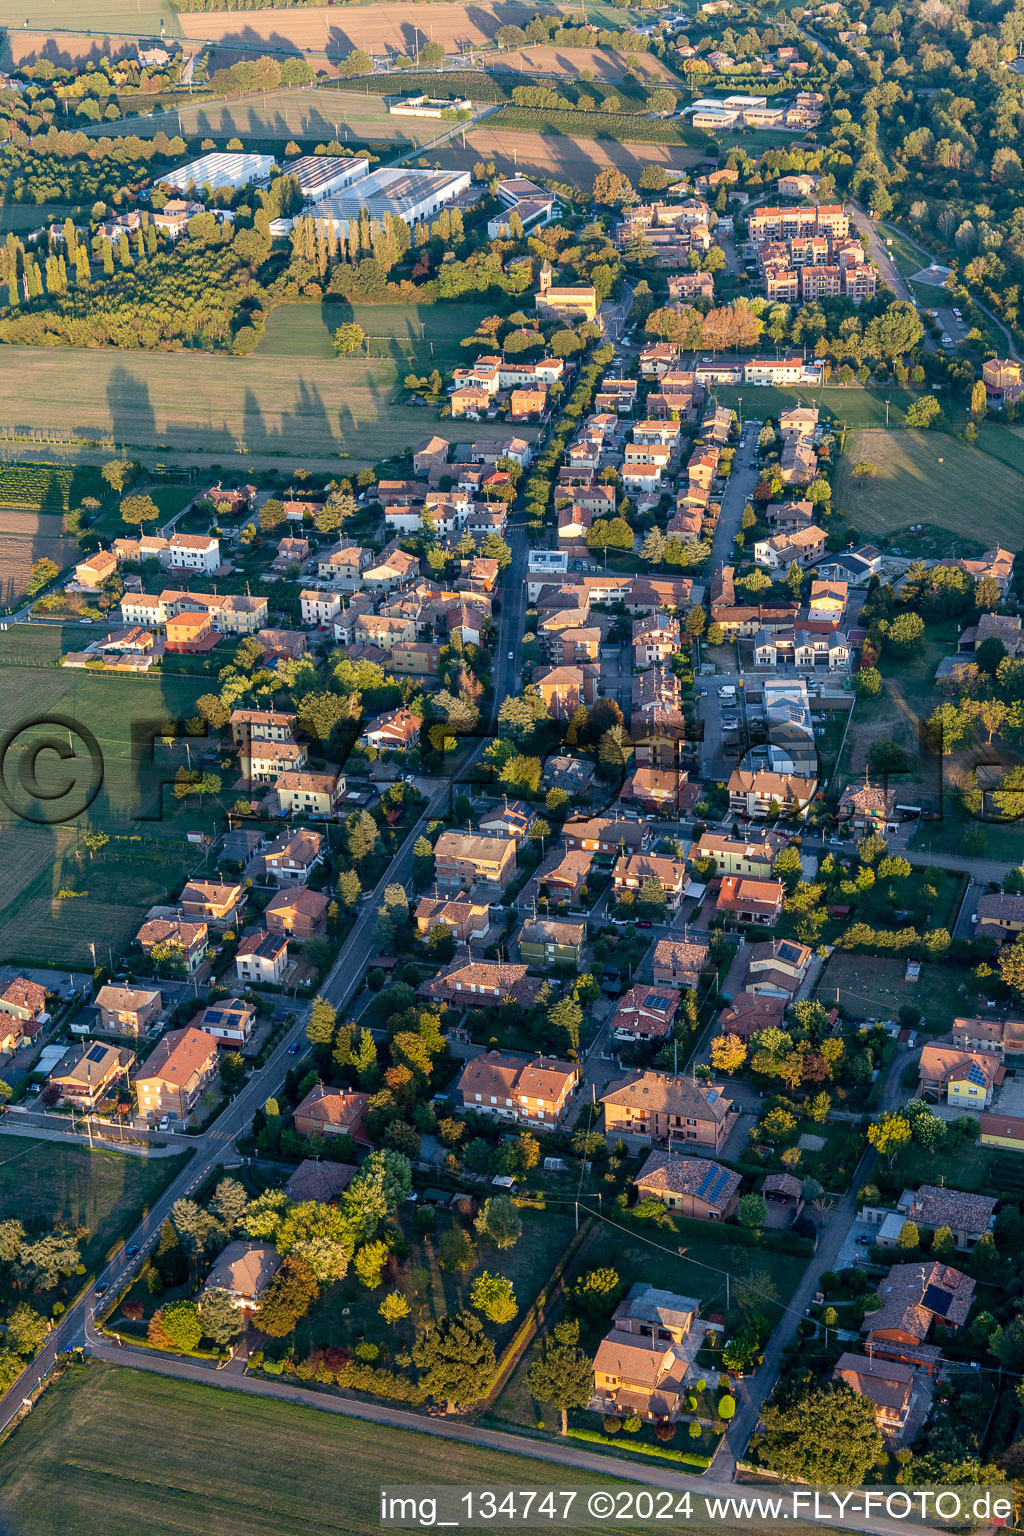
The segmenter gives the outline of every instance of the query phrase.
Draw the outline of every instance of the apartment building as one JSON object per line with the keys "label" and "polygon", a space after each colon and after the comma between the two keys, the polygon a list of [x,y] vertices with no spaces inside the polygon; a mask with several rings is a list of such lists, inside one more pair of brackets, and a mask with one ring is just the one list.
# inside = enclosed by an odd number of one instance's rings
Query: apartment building
{"label": "apartment building", "polygon": [[435,878],[439,887],[449,890],[461,891],[479,884],[503,891],[514,876],[516,868],[516,844],[514,839],[448,831],[441,834],[435,845]]}

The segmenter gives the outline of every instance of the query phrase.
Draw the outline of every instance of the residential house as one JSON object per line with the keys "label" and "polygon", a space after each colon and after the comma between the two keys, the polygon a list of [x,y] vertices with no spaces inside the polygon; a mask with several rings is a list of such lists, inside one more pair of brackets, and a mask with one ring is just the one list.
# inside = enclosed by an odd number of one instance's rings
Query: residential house
{"label": "residential house", "polygon": [[207,922],[187,922],[176,919],[153,918],[146,921],[136,935],[135,941],[147,958],[152,957],[154,950],[171,952],[179,956],[187,974],[193,974],[203,962],[209,943],[209,931]]}
{"label": "residential house", "polygon": [[99,1029],[104,1033],[113,1033],[135,1037],[145,1032],[159,1017],[163,1004],[161,993],[157,990],[151,990],[106,984],[96,994],[95,1005],[99,1013]]}
{"label": "residential house", "polygon": [[754,946],[749,950],[747,972],[744,988],[747,992],[793,1000],[808,972],[812,957],[810,947],[788,939],[774,939]]}
{"label": "residential house", "polygon": [[785,891],[784,885],[777,881],[756,880],[749,877],[727,875],[722,878],[716,905],[717,915],[742,923],[772,927],[778,921],[782,913]]}
{"label": "residential house", "polygon": [[458,943],[467,945],[486,940],[490,930],[490,907],[488,903],[473,901],[461,891],[454,898],[422,897],[415,908],[415,920],[418,934],[425,937],[439,923],[448,928]]}
{"label": "residential house", "polygon": [[323,628],[330,624],[340,614],[342,607],[342,600],[339,592],[317,589],[305,589],[300,594],[300,607],[302,623]]}
{"label": "residential house", "polygon": [[245,936],[239,941],[235,956],[236,974],[239,979],[250,984],[280,985],[288,965],[287,939],[274,932],[258,931]]}
{"label": "residential house", "polygon": [[635,802],[647,813],[667,812],[677,818],[691,812],[700,796],[700,785],[689,783],[687,771],[676,768],[658,769],[646,766],[637,768],[623,783],[618,797],[623,803]]}
{"label": "residential house", "polygon": [[466,1062],[455,1088],[463,1109],[497,1118],[552,1127],[561,1124],[578,1086],[581,1071],[577,1064],[542,1056],[526,1059],[493,1050]]}
{"label": "residential house", "polygon": [[516,872],[516,844],[513,838],[489,837],[470,833],[443,832],[434,847],[436,882],[443,888],[460,891],[479,883],[503,891]]}
{"label": "residential house", "polygon": [[186,884],[180,894],[178,904],[183,914],[191,918],[199,918],[213,926],[228,926],[235,922],[247,900],[245,892],[240,884],[230,884],[195,880]]}
{"label": "residential house", "polygon": [[909,1364],[844,1352],[835,1366],[832,1379],[843,1383],[859,1396],[866,1398],[873,1404],[878,1428],[891,1436],[899,1436],[906,1427],[912,1401],[915,1377],[913,1368]]}
{"label": "residential house", "polygon": [[742,1179],[740,1175],[707,1158],[680,1156],[653,1149],[633,1182],[639,1199],[657,1198],[669,1209],[677,1211],[685,1217],[711,1221],[725,1221],[732,1215],[737,1205]]}
{"label": "residential house", "polygon": [[950,1333],[966,1324],[974,1296],[975,1280],[935,1259],[893,1266],[886,1278],[875,1286],[880,1304],[876,1310],[865,1314],[861,1327],[873,1355],[934,1367],[937,1354],[921,1353],[933,1324],[937,1320]]}
{"label": "residential house", "polygon": [[848,583],[840,581],[834,582],[814,580],[811,584],[808,606],[811,614],[823,617],[834,618],[837,622],[841,621],[848,599]]}
{"label": "residential house", "polygon": [[170,1029],[146,1060],[135,1078],[135,1090],[138,1096],[138,1111],[144,1121],[173,1120],[190,1121],[216,1071],[216,1040],[201,1029],[193,1029],[190,1024],[186,1029]]}
{"label": "residential house", "polygon": [[315,870],[323,864],[325,845],[323,834],[306,828],[298,827],[279,835],[262,854],[265,875],[279,885],[306,885]]}
{"label": "residential house", "polygon": [[304,815],[319,819],[328,819],[335,816],[344,793],[346,781],[337,771],[305,772],[283,772],[278,776],[274,789],[281,811],[286,813]]}
{"label": "residential house", "polygon": [[719,1032],[723,1034],[735,1034],[748,1043],[755,1034],[770,1028],[782,1028],[787,1003],[784,997],[764,995],[741,990],[720,1012],[717,1022]]}
{"label": "residential house", "polygon": [[569,756],[557,755],[546,760],[544,766],[543,781],[550,788],[560,788],[572,797],[582,796],[586,794],[594,778],[595,770],[592,763]]}
{"label": "residential house", "polygon": [[930,1042],[923,1047],[918,1067],[921,1090],[944,1097],[950,1106],[975,1111],[990,1107],[996,1088],[1002,1084],[1005,1074],[1004,1066],[989,1053],[963,1051]]}
{"label": "residential house", "polygon": [[611,1033],[615,1039],[634,1043],[664,1039],[668,1037],[680,1006],[680,993],[674,990],[644,984],[631,987],[620,999],[611,1021]]}
{"label": "residential house", "polygon": [[956,1018],[953,1025],[952,1042],[955,1048],[966,1051],[991,1053],[1000,1060],[1004,1060],[1004,1022],[991,1019],[969,1018]]}
{"label": "residential house", "polygon": [[666,1144],[670,1150],[696,1146],[720,1153],[739,1116],[721,1090],[700,1079],[653,1071],[645,1071],[612,1087],[602,1097],[605,1134],[610,1141],[621,1135],[633,1136],[646,1144],[656,1142]]}
{"label": "residential house", "polygon": [[586,934],[586,924],[534,917],[524,922],[518,936],[520,957],[525,962],[542,966],[563,963],[578,968],[581,963]]}
{"label": "residential house", "polygon": [[294,888],[281,891],[271,899],[264,911],[264,918],[270,935],[288,935],[303,942],[324,932],[329,901],[327,893],[304,886]]}
{"label": "residential house", "polygon": [[272,784],[282,772],[297,772],[304,768],[308,759],[308,750],[305,743],[269,741],[251,743],[241,752],[241,767],[243,776],[251,785]]}
{"label": "residential house", "polygon": [[332,1204],[347,1187],[358,1170],[356,1165],[324,1161],[318,1158],[307,1158],[300,1162],[284,1187],[287,1198],[297,1203],[314,1200],[322,1204]]}
{"label": "residential house", "polygon": [[359,738],[360,744],[380,750],[404,750],[418,744],[422,720],[402,707],[376,717],[367,724]]}
{"label": "residential house", "polygon": [[247,1044],[253,1035],[256,1024],[256,1010],[253,1004],[241,998],[226,998],[209,1005],[194,1016],[189,1026],[198,1029],[213,1037],[219,1045],[237,1049]]}
{"label": "residential house", "polygon": [[297,722],[295,713],[249,709],[234,709],[229,717],[233,744],[244,748],[255,742],[287,743],[293,741]]}
{"label": "residential house", "polygon": [[601,817],[589,819],[573,820],[566,823],[563,830],[563,839],[567,850],[615,854],[637,853],[646,851],[650,844],[651,828],[647,823]]}
{"label": "residential house", "polygon": [[528,906],[536,899],[545,899],[556,904],[563,903],[571,908],[579,906],[593,863],[593,854],[579,850],[564,850],[556,848],[544,856],[535,874],[518,897],[520,907]]}
{"label": "residential house", "polygon": [[517,848],[521,848],[528,838],[531,829],[537,818],[537,811],[526,803],[517,800],[510,803],[506,797],[503,806],[495,808],[479,817],[478,824],[480,832],[486,835],[511,838],[516,844]]}
{"label": "residential house", "polygon": [[46,1012],[46,989],[41,985],[19,976],[12,979],[0,993],[0,1014],[8,1015],[23,1023],[31,1022],[42,1017]]}
{"label": "residential house", "polygon": [[740,839],[706,830],[690,848],[690,861],[714,860],[717,874],[748,877],[757,880],[770,879],[775,858],[786,845],[786,839],[778,834],[766,831],[751,839]]}
{"label": "residential house", "polygon": [[890,834],[898,829],[898,822],[895,817],[897,791],[878,784],[872,784],[866,772],[863,785],[847,785],[841,794],[838,809],[838,817],[845,834],[859,838],[870,833]]}
{"label": "residential house", "polygon": [[57,1089],[58,1101],[82,1109],[94,1109],[118,1082],[127,1079],[129,1069],[134,1060],[134,1053],[125,1048],[94,1041],[87,1040],[70,1049],[49,1075],[48,1085]]}
{"label": "residential house", "polygon": [[943,1226],[950,1230],[957,1248],[964,1252],[970,1250],[980,1238],[994,1228],[998,1197],[969,1193],[951,1188],[925,1184],[915,1190],[905,1189],[897,1202],[897,1210],[906,1221],[913,1222],[919,1229],[934,1232]]}
{"label": "residential house", "polygon": [[532,1006],[541,990],[542,982],[527,975],[528,965],[476,961],[467,956],[457,955],[455,959],[433,978],[422,983],[418,990],[420,995],[442,1003],[458,1004],[464,1007],[498,1007],[508,998],[526,1007]]}
{"label": "residential house", "polygon": [[101,549],[75,565],[75,585],[85,593],[96,593],[101,590],[104,582],[117,574],[118,563],[116,555],[111,551]]}
{"label": "residential house", "polygon": [[803,570],[816,562],[825,552],[825,531],[815,524],[756,541],[754,545],[754,564],[770,570],[785,572],[794,563]]}
{"label": "residential house", "polygon": [[678,619],[662,613],[655,613],[633,621],[632,633],[633,661],[635,667],[644,668],[656,665],[665,666],[681,649],[681,627]]}
{"label": "residential house", "polygon": [[535,673],[534,684],[543,699],[550,716],[556,719],[571,719],[581,704],[590,707],[597,701],[600,688],[600,668],[591,664],[579,666],[557,666]]}
{"label": "residential house", "polygon": [[993,937],[1001,944],[1013,941],[1024,929],[1024,897],[1000,892],[983,894],[977,902],[977,937]]}
{"label": "residential house", "polygon": [[316,1084],[296,1107],[294,1114],[294,1130],[300,1137],[321,1136],[325,1138],[346,1135],[355,1141],[367,1143],[369,1139],[366,1127],[366,1116],[371,1096],[366,1093]]}
{"label": "residential house", "polygon": [[251,1317],[283,1261],[274,1245],[237,1240],[227,1243],[212,1266],[204,1283],[203,1291],[225,1291],[231,1298],[233,1304],[244,1317]]}
{"label": "residential house", "polygon": [[637,900],[641,900],[641,892],[646,881],[656,881],[665,893],[667,911],[677,911],[683,898],[688,881],[684,864],[670,858],[644,854],[619,857],[613,869],[613,885],[616,896],[620,899],[625,891],[631,892]]}
{"label": "residential house", "polygon": [[285,573],[293,566],[301,567],[310,556],[311,548],[308,538],[285,536],[278,542],[277,553],[271,567],[275,572]]}
{"label": "residential house", "polygon": [[633,1338],[625,1330],[615,1327],[601,1343],[594,1360],[594,1393],[589,1405],[594,1411],[618,1417],[638,1417],[649,1422],[664,1421],[675,1422],[684,1410],[687,1391],[685,1379],[690,1365],[679,1346],[657,1342],[652,1338]]}
{"label": "residential house", "polygon": [[710,960],[710,948],[704,940],[693,941],[685,939],[660,939],[655,946],[652,975],[655,983],[663,983],[679,987],[696,988],[702,973]]}
{"label": "residential house", "polygon": [[754,819],[765,819],[774,808],[783,816],[804,815],[817,791],[817,780],[778,773],[765,769],[735,768],[728,782],[731,813]]}

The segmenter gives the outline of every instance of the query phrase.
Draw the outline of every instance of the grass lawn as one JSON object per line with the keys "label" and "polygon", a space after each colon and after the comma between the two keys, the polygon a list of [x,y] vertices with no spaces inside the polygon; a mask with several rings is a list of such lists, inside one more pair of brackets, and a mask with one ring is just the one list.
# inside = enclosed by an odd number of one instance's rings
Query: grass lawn
{"label": "grass lawn", "polygon": [[920,746],[920,728],[932,713],[940,697],[934,686],[934,674],[942,657],[954,653],[959,626],[952,620],[928,626],[919,644],[906,657],[886,656],[882,660],[883,693],[873,699],[857,699],[855,715],[839,770],[845,782],[863,775],[872,743],[879,740],[893,740],[902,746],[909,769],[889,777],[892,785],[898,789],[900,801],[922,793],[939,802],[941,761]]}
{"label": "grass lawn", "polygon": [[739,411],[742,398],[744,420],[778,418],[779,412],[799,405],[818,406],[823,420],[835,420],[852,429],[885,424],[888,399],[890,426],[901,426],[907,405],[914,398],[910,391],[893,385],[882,388],[853,385],[828,385],[820,387],[716,387],[716,394],[720,404]]}
{"label": "grass lawn", "polygon": [[947,1185],[957,1189],[987,1194],[997,1191],[1024,1193],[1024,1159],[996,1148],[989,1148],[976,1144],[965,1146],[958,1143],[955,1153],[929,1152],[913,1145],[899,1156],[895,1165],[900,1174],[905,1174],[907,1183],[914,1186],[924,1183]]}
{"label": "grass lawn", "polygon": [[[417,312],[396,305],[388,356],[335,358],[321,351],[310,357],[307,340],[282,340],[281,329],[267,329],[271,347],[245,359],[200,352],[126,354],[115,350],[5,348],[0,380],[0,417],[22,432],[36,431],[134,450],[160,449],[169,457],[182,453],[268,455],[285,460],[337,455],[360,465],[404,451],[437,428],[436,410],[394,404],[411,356],[421,374],[459,355],[457,340],[487,311],[485,306],[438,309],[433,358],[429,331],[422,349],[407,343]],[[381,310],[365,328],[381,336]]]}
{"label": "grass lawn", "polygon": [[[73,1368],[41,1401],[15,1433],[0,1476],[0,1519],[19,1536],[138,1536],[295,1536],[361,1536],[378,1526],[380,1489],[390,1480],[396,1484],[537,1487],[553,1480],[537,1461],[278,1402],[135,1371],[93,1365]],[[567,1486],[584,1490],[618,1486],[606,1476],[574,1469]],[[54,1489],[60,1488],[60,1512],[55,1520]]]}
{"label": "grass lawn", "polygon": [[[438,1211],[436,1231],[425,1238],[419,1234],[412,1211],[402,1211],[402,1227],[413,1246],[409,1259],[402,1262],[387,1289],[398,1287],[414,1302],[410,1316],[392,1327],[384,1324],[378,1312],[382,1291],[369,1292],[351,1275],[325,1295],[296,1331],[296,1353],[301,1359],[312,1347],[340,1345],[351,1350],[363,1338],[390,1347],[411,1344],[418,1323],[470,1307],[469,1293],[473,1282],[484,1270],[501,1273],[512,1280],[520,1317],[507,1325],[489,1327],[499,1355],[572,1239],[575,1225],[573,1216],[522,1209],[523,1235],[512,1249],[500,1252],[487,1242],[477,1242],[477,1262],[468,1273],[459,1276],[442,1269],[437,1261],[440,1238],[453,1221],[446,1212]],[[426,1269],[429,1278],[424,1289],[417,1294],[410,1274],[414,1268]]]}
{"label": "grass lawn", "polygon": [[[976,540],[988,548],[1000,544],[1015,550],[1020,544],[1020,500],[1024,487],[1019,474],[1024,471],[1024,438],[999,426],[984,426],[976,447],[944,433],[870,430],[848,433],[844,453],[838,461],[833,502],[863,535],[889,534],[921,520]],[[853,482],[852,466],[861,460],[875,463],[878,472],[869,480]],[[970,506],[971,518],[965,519],[965,508]]]}
{"label": "grass lawn", "polygon": [[[336,368],[367,366],[380,361],[392,361],[405,372],[411,363],[426,373],[436,364],[442,371],[465,361],[458,339],[472,332],[490,309],[482,303],[459,304],[457,309],[443,305],[349,305],[341,300],[307,304],[283,304],[271,314],[257,353],[261,356],[331,360]],[[363,351],[350,358],[336,359],[330,339],[339,325],[351,319],[361,325],[367,337]]]}
{"label": "grass lawn", "polygon": [[88,1227],[93,1235],[82,1251],[88,1268],[99,1262],[119,1232],[130,1230],[142,1213],[185,1164],[189,1153],[170,1158],[146,1159],[117,1153],[5,1135],[0,1142],[0,1220],[18,1218],[30,1232],[51,1226],[60,1221]]}
{"label": "grass lawn", "polygon": [[951,1027],[954,1017],[973,1011],[964,972],[937,964],[923,964],[918,982],[905,981],[906,961],[899,957],[833,951],[818,983],[816,997],[827,1006],[837,1003],[853,1018],[873,1018],[895,1021],[900,1007],[911,1003],[922,1010],[925,1028],[936,1033]]}
{"label": "grass lawn", "polygon": [[[31,724],[56,715],[78,722],[96,738],[103,764],[93,769],[83,737],[72,743],[82,767],[69,774],[69,766],[49,750],[38,758],[39,780],[55,791],[71,786],[67,809],[72,819],[56,826],[19,819],[7,806],[0,808],[6,876],[0,896],[0,960],[90,966],[89,941],[96,943],[97,960],[105,959],[107,946],[120,948],[133,933],[146,906],[165,899],[197,864],[197,851],[185,843],[185,830],[210,829],[221,813],[218,806],[181,805],[160,787],[173,781],[182,748],[135,750],[132,731],[157,730],[165,718],[186,716],[209,681],[207,677],[101,677],[52,665],[61,651],[78,648],[96,631],[77,626],[17,625],[0,636],[0,714],[7,729],[26,728],[11,754],[17,758],[42,740],[66,742],[65,728]],[[94,859],[77,846],[81,833],[90,828],[104,830],[111,841]],[[74,814],[84,797],[75,785],[90,789],[101,771],[98,791],[86,811]],[[18,784],[16,761],[7,766],[7,783]]]}

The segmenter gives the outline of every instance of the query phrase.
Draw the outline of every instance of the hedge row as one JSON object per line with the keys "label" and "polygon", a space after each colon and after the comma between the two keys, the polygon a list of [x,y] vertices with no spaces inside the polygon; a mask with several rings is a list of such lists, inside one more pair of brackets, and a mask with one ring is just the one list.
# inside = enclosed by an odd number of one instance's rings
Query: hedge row
{"label": "hedge row", "polygon": [[703,1470],[710,1466],[711,1459],[707,1454],[679,1451],[666,1446],[637,1443],[627,1443],[620,1437],[612,1437],[601,1432],[582,1429],[569,1428],[567,1432],[568,1436],[582,1441],[610,1446],[633,1453],[674,1461]]}

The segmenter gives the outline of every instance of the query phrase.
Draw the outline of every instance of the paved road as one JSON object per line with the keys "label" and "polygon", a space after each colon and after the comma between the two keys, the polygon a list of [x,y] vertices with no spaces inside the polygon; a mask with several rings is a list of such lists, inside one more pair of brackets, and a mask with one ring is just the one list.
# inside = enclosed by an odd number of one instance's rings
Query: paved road
{"label": "paved road", "polygon": [[858,233],[867,236],[869,253],[884,280],[893,290],[899,299],[913,303],[914,297],[909,285],[899,272],[879,232],[879,226],[860,206],[851,201],[849,205],[851,220]]}
{"label": "paved road", "polygon": [[[103,1344],[92,1346],[90,1354],[114,1366],[127,1366],[208,1386],[302,1405],[324,1412],[407,1430],[602,1475],[612,1484],[619,1480],[723,1499],[770,1493],[771,1488],[737,1488],[719,1469],[721,1454],[708,1474],[701,1476],[685,1475],[658,1464],[646,1465],[584,1450],[571,1440],[544,1442],[443,1418],[428,1418],[398,1409],[333,1396],[277,1381],[245,1376],[228,1366],[220,1370],[192,1361]],[[904,1524],[876,1515],[862,1518],[848,1509],[843,1520],[844,1529],[864,1531],[883,1536],[905,1536]],[[809,1514],[800,1515],[801,1525],[825,1524],[834,1529],[826,1514],[818,1522]],[[394,1469],[394,1482],[402,1483],[401,1467]],[[438,1458],[439,1469],[444,1467],[443,1451]],[[915,1525],[915,1529],[926,1533],[931,1528]],[[440,1483],[446,1475],[439,1471]],[[741,1518],[729,1523],[742,1524]]]}
{"label": "paved road", "polygon": [[[785,1350],[796,1342],[798,1326],[819,1289],[821,1275],[834,1267],[835,1261],[857,1216],[857,1193],[868,1177],[876,1159],[874,1149],[867,1148],[850,1183],[848,1191],[837,1204],[819,1240],[818,1246],[767,1345],[762,1365],[750,1379],[739,1384],[737,1412],[716,1462],[716,1471],[721,1475],[733,1476],[736,1461],[742,1460],[757,1424],[761,1406],[769,1397],[779,1379]],[[907,1058],[897,1052],[889,1069],[879,1102],[879,1109],[894,1109],[901,1099],[900,1082]]]}

